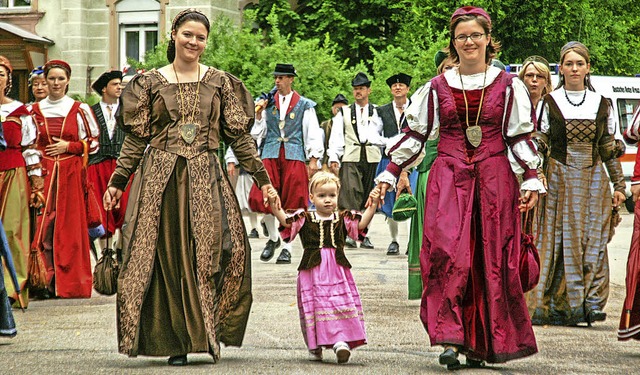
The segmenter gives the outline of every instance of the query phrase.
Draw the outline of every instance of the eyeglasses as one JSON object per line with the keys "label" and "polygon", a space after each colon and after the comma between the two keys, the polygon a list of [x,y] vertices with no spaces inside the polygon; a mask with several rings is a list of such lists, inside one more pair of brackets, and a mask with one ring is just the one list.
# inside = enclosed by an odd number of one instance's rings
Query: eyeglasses
{"label": "eyeglasses", "polygon": [[486,34],[482,33],[473,33],[469,35],[466,35],[462,34],[455,37],[454,40],[459,43],[466,43],[467,40],[470,39],[475,42],[476,41],[478,41]]}
{"label": "eyeglasses", "polygon": [[533,73],[528,73],[523,76],[526,78],[532,80],[535,78],[537,80],[546,80],[546,77],[542,75]]}

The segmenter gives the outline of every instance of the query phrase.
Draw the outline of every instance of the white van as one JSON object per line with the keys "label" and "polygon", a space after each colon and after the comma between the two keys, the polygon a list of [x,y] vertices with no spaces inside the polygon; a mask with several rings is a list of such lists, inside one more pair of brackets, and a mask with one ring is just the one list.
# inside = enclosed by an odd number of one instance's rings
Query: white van
{"label": "white van", "polygon": [[[627,129],[632,119],[633,115],[640,104],[640,77],[605,76],[591,75],[591,82],[596,92],[609,99],[611,102],[615,117],[618,122],[618,133],[616,138],[621,138],[621,136]],[[636,154],[638,150],[638,146],[626,144],[626,153],[620,158],[627,187],[627,195],[626,208],[631,212],[633,212],[634,205],[630,197],[630,179],[633,174]],[[557,86],[559,78],[557,74],[558,70],[557,63],[550,64],[553,89]],[[509,71],[516,74],[521,68],[521,64],[511,64]]]}

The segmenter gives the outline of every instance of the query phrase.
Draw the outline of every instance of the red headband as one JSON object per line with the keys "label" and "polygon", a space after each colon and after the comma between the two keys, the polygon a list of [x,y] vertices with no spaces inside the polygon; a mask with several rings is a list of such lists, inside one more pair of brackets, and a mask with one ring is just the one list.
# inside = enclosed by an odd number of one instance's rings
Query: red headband
{"label": "red headband", "polygon": [[469,6],[465,6],[459,8],[455,11],[451,17],[451,23],[458,17],[465,15],[471,15],[480,16],[485,18],[489,21],[489,26],[491,26],[491,19],[487,12],[483,9],[479,7]]}
{"label": "red headband", "polygon": [[68,63],[62,60],[49,60],[44,66],[45,76],[49,70],[55,67],[60,68],[66,71],[68,76],[72,75],[71,74],[71,68]]}

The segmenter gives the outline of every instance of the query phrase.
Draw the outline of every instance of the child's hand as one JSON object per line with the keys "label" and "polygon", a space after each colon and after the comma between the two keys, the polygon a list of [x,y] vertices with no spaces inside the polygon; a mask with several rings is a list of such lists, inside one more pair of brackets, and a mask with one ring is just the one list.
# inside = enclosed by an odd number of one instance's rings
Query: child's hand
{"label": "child's hand", "polygon": [[372,204],[378,204],[380,199],[380,188],[376,186],[376,187],[373,188],[369,195]]}

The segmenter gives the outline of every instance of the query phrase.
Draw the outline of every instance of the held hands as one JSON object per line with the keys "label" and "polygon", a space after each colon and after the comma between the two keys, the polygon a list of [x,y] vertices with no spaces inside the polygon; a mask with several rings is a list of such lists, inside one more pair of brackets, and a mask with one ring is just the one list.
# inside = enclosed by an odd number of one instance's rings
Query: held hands
{"label": "held hands", "polygon": [[372,205],[384,205],[384,197],[387,191],[390,186],[389,184],[384,182],[380,182],[371,192],[364,207],[368,207]]}
{"label": "held hands", "polygon": [[332,161],[334,162],[330,162],[329,168],[331,173],[332,173],[337,176],[339,176],[339,166],[338,162]]}
{"label": "held hands", "polygon": [[519,199],[520,202],[519,207],[519,211],[521,212],[525,212],[533,208],[536,204],[538,200],[538,192],[536,191],[532,191],[526,190],[528,191],[524,191],[524,193]]}
{"label": "held hands", "polygon": [[52,144],[51,144],[45,147],[45,151],[48,156],[55,156],[63,154],[67,152],[68,148],[70,142],[61,139],[56,137],[52,137],[52,139],[57,142]]}
{"label": "held hands", "polygon": [[318,159],[314,157],[312,157],[309,159],[309,163],[307,167],[308,177],[309,178],[311,178],[318,170]]}
{"label": "held hands", "polygon": [[118,209],[120,206],[120,200],[123,194],[123,191],[117,188],[109,186],[103,196],[103,206],[106,211],[110,211],[114,208]]}
{"label": "held hands", "polygon": [[[612,198],[613,207],[618,208],[626,199],[626,198],[625,194],[619,191],[614,191],[613,200]],[[636,185],[632,185],[632,194],[634,194],[634,201],[636,201],[637,197],[635,193],[633,191],[633,186],[637,186]]]}
{"label": "held hands", "polygon": [[270,184],[262,185],[261,189],[263,194],[263,202],[265,207],[271,206],[272,211],[281,209],[281,202],[277,192],[275,188]]}

